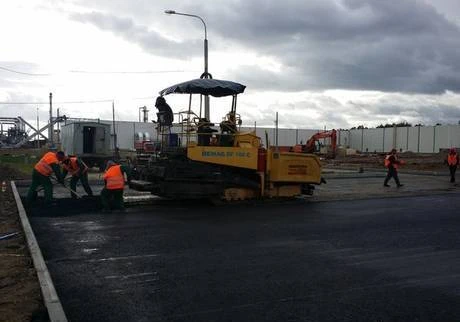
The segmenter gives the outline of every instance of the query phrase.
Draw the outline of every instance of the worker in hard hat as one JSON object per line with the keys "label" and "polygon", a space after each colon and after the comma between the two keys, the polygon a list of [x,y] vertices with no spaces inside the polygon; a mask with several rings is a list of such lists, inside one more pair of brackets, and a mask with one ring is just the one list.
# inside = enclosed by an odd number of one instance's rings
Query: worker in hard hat
{"label": "worker in hard hat", "polygon": [[123,196],[124,187],[125,183],[125,175],[129,184],[131,177],[131,172],[129,167],[115,163],[115,162],[111,160],[107,162],[106,170],[103,177],[105,183],[104,187],[101,192],[101,200],[103,208],[103,211],[109,212],[113,209],[117,209],[120,210],[124,209]]}
{"label": "worker in hard hat", "polygon": [[450,182],[453,183],[455,183],[455,175],[457,168],[459,164],[459,157],[457,153],[455,148],[451,148],[448,153],[446,162],[447,162],[449,168],[451,179],[450,177]]}
{"label": "worker in hard hat", "polygon": [[63,178],[65,178],[68,173],[71,175],[70,185],[71,193],[71,198],[76,199],[77,197],[75,193],[77,186],[78,181],[80,181],[84,189],[88,196],[93,196],[93,193],[89,185],[88,180],[88,166],[84,163],[82,159],[76,156],[67,157],[62,163],[63,167]]}
{"label": "worker in hard hat", "polygon": [[385,187],[389,187],[388,183],[391,178],[394,178],[398,188],[403,186],[404,185],[400,183],[398,175],[398,167],[403,164],[404,164],[404,160],[399,160],[396,149],[392,149],[390,153],[385,157],[384,164],[385,166],[388,170],[387,175],[384,181],[384,185]]}
{"label": "worker in hard hat", "polygon": [[44,198],[45,204],[49,204],[52,202],[53,194],[53,185],[50,179],[53,173],[55,174],[55,180],[60,183],[64,183],[59,164],[61,162],[66,158],[65,153],[61,151],[53,152],[47,152],[39,161],[34,167],[32,174],[32,182],[29,188],[26,199],[28,204],[30,204],[36,199],[37,195],[37,188],[43,185],[44,193]]}

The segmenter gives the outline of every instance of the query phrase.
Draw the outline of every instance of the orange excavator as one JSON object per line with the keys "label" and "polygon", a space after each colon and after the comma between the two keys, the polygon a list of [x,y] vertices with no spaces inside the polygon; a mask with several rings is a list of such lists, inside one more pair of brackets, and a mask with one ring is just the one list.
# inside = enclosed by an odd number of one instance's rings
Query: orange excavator
{"label": "orange excavator", "polygon": [[309,139],[307,140],[306,144],[299,144],[294,146],[294,152],[313,153],[317,152],[316,143],[321,139],[330,138],[331,144],[331,150],[326,154],[331,158],[335,158],[336,153],[337,137],[337,130],[333,129],[329,131],[322,131],[315,134]]}

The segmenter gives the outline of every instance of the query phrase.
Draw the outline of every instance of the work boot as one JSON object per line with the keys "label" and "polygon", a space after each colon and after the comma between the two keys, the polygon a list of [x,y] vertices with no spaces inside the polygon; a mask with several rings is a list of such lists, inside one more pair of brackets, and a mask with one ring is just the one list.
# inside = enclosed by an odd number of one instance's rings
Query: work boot
{"label": "work boot", "polygon": [[398,184],[397,186],[398,188],[404,186],[404,184]]}

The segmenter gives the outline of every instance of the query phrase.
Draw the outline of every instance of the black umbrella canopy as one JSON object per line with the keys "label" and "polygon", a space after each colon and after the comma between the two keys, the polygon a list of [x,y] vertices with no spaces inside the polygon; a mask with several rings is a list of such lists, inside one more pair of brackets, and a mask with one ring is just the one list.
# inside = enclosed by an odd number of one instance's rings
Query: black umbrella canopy
{"label": "black umbrella canopy", "polygon": [[235,82],[223,80],[213,79],[196,79],[174,85],[160,91],[159,94],[162,96],[167,95],[173,93],[194,94],[211,95],[209,96],[220,97],[234,95],[239,94],[244,92],[246,86]]}

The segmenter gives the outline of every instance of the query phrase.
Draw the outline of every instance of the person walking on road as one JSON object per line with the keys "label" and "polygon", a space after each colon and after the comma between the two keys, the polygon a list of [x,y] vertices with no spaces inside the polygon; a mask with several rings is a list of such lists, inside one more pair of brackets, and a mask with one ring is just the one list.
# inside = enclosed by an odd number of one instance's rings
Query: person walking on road
{"label": "person walking on road", "polygon": [[389,187],[388,183],[391,178],[394,178],[398,188],[403,186],[404,185],[400,183],[398,176],[398,172],[397,171],[398,167],[404,163],[403,161],[398,159],[396,149],[392,149],[390,153],[385,157],[384,164],[388,169],[387,175],[384,181],[384,185],[385,187]]}
{"label": "person walking on road", "polygon": [[51,204],[53,196],[53,185],[50,178],[54,171],[56,178],[57,182],[63,184],[64,182],[60,169],[59,162],[62,162],[65,158],[65,154],[61,151],[56,152],[47,152],[34,167],[32,174],[32,182],[29,188],[27,195],[26,200],[29,205],[36,200],[37,196],[37,188],[43,185],[45,199],[44,200],[46,205]]}
{"label": "person walking on road", "polygon": [[124,209],[123,198],[123,194],[125,182],[125,173],[127,178],[127,182],[129,183],[131,178],[131,173],[129,167],[115,163],[115,161],[108,161],[105,173],[103,177],[105,183],[104,187],[101,192],[101,200],[103,208],[103,211],[108,212],[114,209],[120,210]]}
{"label": "person walking on road", "polygon": [[451,148],[449,151],[446,161],[449,167],[450,175],[450,181],[451,183],[455,183],[455,175],[457,168],[459,164],[459,157],[457,153],[455,148]]}
{"label": "person walking on road", "polygon": [[75,193],[77,186],[77,182],[80,181],[84,189],[88,196],[93,196],[93,193],[89,185],[88,180],[88,166],[80,158],[76,156],[72,156],[67,158],[62,162],[64,170],[63,171],[63,177],[64,179],[69,172],[71,176],[70,186],[71,192],[71,198],[76,199],[77,197]]}

